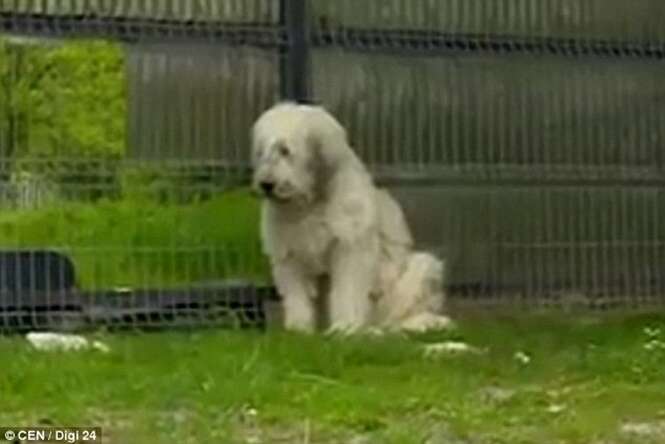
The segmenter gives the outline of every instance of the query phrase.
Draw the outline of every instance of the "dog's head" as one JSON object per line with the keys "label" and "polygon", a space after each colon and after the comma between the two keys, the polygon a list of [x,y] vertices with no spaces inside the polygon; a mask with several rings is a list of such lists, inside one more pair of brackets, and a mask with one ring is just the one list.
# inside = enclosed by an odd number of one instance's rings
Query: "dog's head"
{"label": "dog's head", "polygon": [[253,189],[259,195],[278,203],[288,203],[292,202],[308,204],[315,200],[327,181],[352,155],[348,144],[345,130],[332,116],[321,107],[288,103],[283,103],[275,106],[262,114],[253,125],[252,136]]}

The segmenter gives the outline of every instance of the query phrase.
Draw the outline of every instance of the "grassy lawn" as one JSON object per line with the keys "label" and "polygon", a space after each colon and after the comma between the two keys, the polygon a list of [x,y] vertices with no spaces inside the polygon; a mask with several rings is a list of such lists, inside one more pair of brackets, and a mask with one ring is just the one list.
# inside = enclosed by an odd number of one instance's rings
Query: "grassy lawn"
{"label": "grassy lawn", "polygon": [[[569,320],[547,317],[523,319],[475,319],[461,322],[458,331],[424,336],[343,339],[318,336],[306,337],[279,332],[217,331],[98,335],[113,348],[109,355],[96,352],[49,354],[33,351],[21,337],[0,338],[0,354],[5,357],[0,374],[0,423],[15,425],[44,423],[104,426],[107,443],[341,443],[345,444],[478,443],[545,444],[549,443],[612,444],[665,442],[665,316],[635,316],[628,318]],[[487,351],[482,355],[423,357],[422,345],[446,339],[462,339]]]}
{"label": "grassy lawn", "polygon": [[89,290],[119,287],[150,288],[176,287],[196,282],[236,278],[263,282],[268,276],[267,262],[261,253],[258,233],[259,203],[246,189],[220,193],[209,200],[184,204],[158,202],[153,199],[132,196],[117,200],[103,200],[94,203],[80,202],[61,202],[36,210],[5,210],[0,215],[0,245],[5,249],[55,249],[65,251],[74,262],[80,287]]}

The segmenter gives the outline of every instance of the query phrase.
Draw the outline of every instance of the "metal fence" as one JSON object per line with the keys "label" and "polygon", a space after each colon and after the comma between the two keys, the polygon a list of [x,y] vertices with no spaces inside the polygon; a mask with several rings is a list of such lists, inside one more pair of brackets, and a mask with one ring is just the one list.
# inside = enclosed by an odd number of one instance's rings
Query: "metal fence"
{"label": "metal fence", "polygon": [[126,1],[2,0],[0,6],[0,164],[0,324],[5,329],[192,325],[253,324],[264,322],[264,301],[275,298],[257,235],[258,204],[246,192],[249,127],[258,114],[280,98],[315,101],[328,107],[349,130],[352,143],[382,184],[388,185],[404,207],[420,248],[431,249],[447,260],[449,293],[452,307],[505,303],[512,307],[648,307],[665,302],[665,227],[665,204],[662,145],[665,140],[665,27],[662,2],[647,0],[380,0]]}

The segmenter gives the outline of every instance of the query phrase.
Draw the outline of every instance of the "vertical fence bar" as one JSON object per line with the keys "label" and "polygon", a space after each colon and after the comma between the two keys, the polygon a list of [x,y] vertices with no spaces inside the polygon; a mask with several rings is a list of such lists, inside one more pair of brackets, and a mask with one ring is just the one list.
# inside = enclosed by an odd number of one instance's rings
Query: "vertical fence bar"
{"label": "vertical fence bar", "polygon": [[310,101],[310,68],[308,22],[308,0],[280,0],[280,26],[286,31],[287,41],[282,50],[282,56],[280,60],[280,98],[304,103]]}

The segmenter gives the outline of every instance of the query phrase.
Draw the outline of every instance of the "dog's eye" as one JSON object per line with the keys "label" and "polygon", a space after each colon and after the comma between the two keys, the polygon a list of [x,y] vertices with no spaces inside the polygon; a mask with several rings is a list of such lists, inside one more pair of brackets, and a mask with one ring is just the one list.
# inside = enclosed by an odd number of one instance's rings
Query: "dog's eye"
{"label": "dog's eye", "polygon": [[279,145],[278,147],[278,151],[281,156],[284,157],[289,157],[291,154],[291,152],[289,148],[285,145]]}

